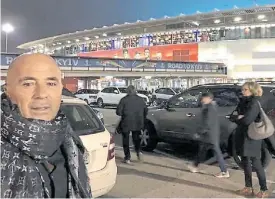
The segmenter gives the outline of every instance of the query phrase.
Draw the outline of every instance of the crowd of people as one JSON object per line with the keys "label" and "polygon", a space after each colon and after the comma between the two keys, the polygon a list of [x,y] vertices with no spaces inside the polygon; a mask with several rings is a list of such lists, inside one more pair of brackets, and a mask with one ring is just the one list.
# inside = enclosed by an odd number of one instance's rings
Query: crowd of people
{"label": "crowd of people", "polygon": [[[74,133],[68,122],[66,117],[60,110],[62,90],[61,72],[55,61],[49,56],[42,54],[24,54],[15,59],[11,64],[7,74],[5,95],[1,102],[1,198],[93,198],[83,156],[85,149],[79,137]],[[248,197],[254,195],[252,184],[252,165],[255,170],[259,180],[260,192],[255,195],[260,198],[268,197],[266,177],[260,160],[262,140],[252,140],[248,135],[248,128],[251,123],[261,121],[261,110],[258,101],[262,94],[262,90],[259,84],[252,82],[248,82],[243,85],[242,89],[243,97],[231,118],[238,126],[236,132],[237,137],[236,142],[244,165],[245,187],[237,192]],[[131,156],[129,148],[129,138],[131,132],[137,157],[142,162],[142,157],[140,145],[140,135],[145,123],[148,110],[143,99],[137,95],[136,89],[130,85],[127,90],[128,95],[121,100],[117,108],[116,114],[122,119],[116,131],[122,134],[125,157],[124,162],[131,165]],[[202,119],[198,129],[198,136],[204,136],[208,142],[201,145],[199,151],[209,144],[216,153],[221,170],[215,177],[222,178],[230,177],[219,147],[219,124],[216,106],[211,93],[203,93],[201,97],[202,107]],[[199,172],[200,152],[193,165],[189,165],[190,171]]]}

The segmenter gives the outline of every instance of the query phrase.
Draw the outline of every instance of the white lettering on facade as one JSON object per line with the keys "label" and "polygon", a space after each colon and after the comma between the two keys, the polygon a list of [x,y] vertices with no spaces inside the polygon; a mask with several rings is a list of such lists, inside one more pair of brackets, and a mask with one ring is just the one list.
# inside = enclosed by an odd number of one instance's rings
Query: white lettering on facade
{"label": "white lettering on facade", "polygon": [[55,58],[56,63],[60,66],[78,66],[78,60],[76,59],[69,59]]}
{"label": "white lettering on facade", "polygon": [[9,65],[11,64],[14,59],[13,57],[6,57],[6,64]]}

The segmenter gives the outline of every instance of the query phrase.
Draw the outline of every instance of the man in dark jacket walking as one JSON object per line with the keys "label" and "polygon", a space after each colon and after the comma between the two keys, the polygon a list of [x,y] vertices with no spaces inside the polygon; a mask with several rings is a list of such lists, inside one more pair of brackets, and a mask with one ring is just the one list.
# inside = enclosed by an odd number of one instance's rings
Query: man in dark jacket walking
{"label": "man in dark jacket walking", "polygon": [[137,156],[138,159],[141,160],[140,144],[141,140],[140,136],[142,128],[143,130],[144,128],[144,124],[148,111],[147,107],[143,99],[137,95],[137,92],[134,86],[130,85],[127,89],[127,96],[123,97],[120,102],[117,108],[116,113],[118,116],[121,116],[120,127],[122,132],[123,142],[123,147],[125,156],[124,161],[125,163],[129,164],[131,158],[129,146],[129,137],[130,133],[131,133]]}
{"label": "man in dark jacket walking", "polygon": [[213,94],[208,92],[207,93],[203,93],[201,97],[202,106],[202,115],[201,122],[198,134],[202,141],[204,142],[199,142],[199,147],[198,154],[194,163],[194,165],[190,165],[189,168],[191,172],[195,173],[199,172],[198,167],[206,151],[210,148],[215,152],[221,171],[222,172],[216,175],[215,176],[219,178],[226,178],[230,177],[229,173],[226,168],[224,159],[220,147],[220,126],[217,109],[216,104],[213,100]]}

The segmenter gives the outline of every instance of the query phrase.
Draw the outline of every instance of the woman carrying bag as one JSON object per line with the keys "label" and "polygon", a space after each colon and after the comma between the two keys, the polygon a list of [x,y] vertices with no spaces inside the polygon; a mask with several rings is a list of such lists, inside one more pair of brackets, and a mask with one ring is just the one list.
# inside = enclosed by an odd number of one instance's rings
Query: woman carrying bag
{"label": "woman carrying bag", "polygon": [[254,196],[254,191],[252,185],[252,167],[254,168],[257,174],[258,179],[260,186],[260,191],[256,195],[256,197],[261,198],[268,198],[268,192],[266,180],[266,174],[261,162],[261,152],[263,141],[263,139],[259,139],[255,140],[250,137],[251,131],[250,133],[251,126],[258,123],[262,120],[261,116],[261,112],[260,99],[263,93],[261,86],[255,82],[246,82],[242,87],[242,91],[243,97],[238,105],[236,110],[237,114],[235,114],[233,120],[238,126],[236,130],[236,144],[237,154],[241,156],[242,162],[244,169],[245,183],[245,187],[242,189],[237,191],[239,195],[250,196]]}

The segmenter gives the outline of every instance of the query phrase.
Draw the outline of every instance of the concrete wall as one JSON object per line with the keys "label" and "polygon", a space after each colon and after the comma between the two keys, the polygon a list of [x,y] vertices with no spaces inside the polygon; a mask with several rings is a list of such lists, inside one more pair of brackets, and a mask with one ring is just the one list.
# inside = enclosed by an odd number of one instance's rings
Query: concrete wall
{"label": "concrete wall", "polygon": [[229,77],[234,78],[253,78],[257,77],[262,78],[275,78],[275,38],[273,39],[256,39],[244,40],[224,41],[201,43],[199,43],[198,50],[198,62],[222,62],[228,65],[228,72]]}

